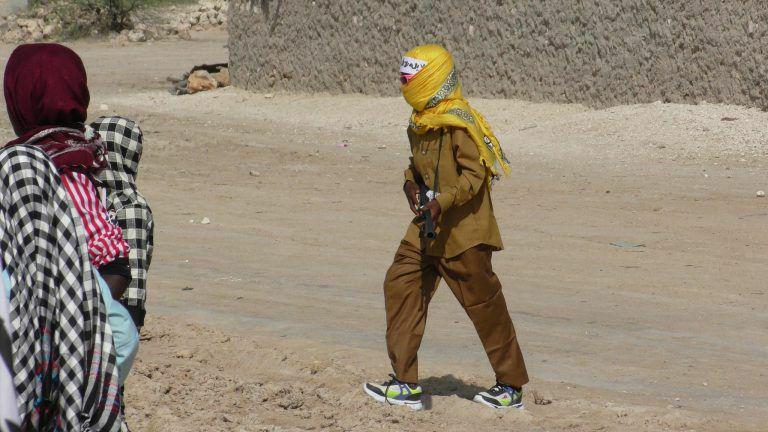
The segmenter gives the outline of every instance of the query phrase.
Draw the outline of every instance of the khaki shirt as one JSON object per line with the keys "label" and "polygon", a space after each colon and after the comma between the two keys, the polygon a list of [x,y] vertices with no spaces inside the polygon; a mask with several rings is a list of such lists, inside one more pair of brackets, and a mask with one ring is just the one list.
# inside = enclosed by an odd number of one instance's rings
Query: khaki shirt
{"label": "khaki shirt", "polygon": [[493,209],[489,187],[486,178],[486,168],[480,161],[476,145],[466,131],[460,128],[444,128],[441,130],[433,130],[421,135],[408,131],[412,154],[410,166],[405,171],[405,180],[427,185],[428,189],[433,189],[441,132],[443,136],[437,192],[440,194],[436,198],[442,209],[440,217],[435,222],[436,239],[428,240],[419,238],[419,232],[423,219],[419,217],[414,218],[407,230],[404,241],[420,247],[427,255],[449,258],[455,257],[470,248],[482,244],[490,246],[495,250],[504,249]]}

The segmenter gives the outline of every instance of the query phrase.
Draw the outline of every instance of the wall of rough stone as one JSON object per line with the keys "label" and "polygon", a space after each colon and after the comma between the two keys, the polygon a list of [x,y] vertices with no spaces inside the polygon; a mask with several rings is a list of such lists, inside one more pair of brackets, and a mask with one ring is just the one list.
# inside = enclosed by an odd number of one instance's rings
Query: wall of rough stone
{"label": "wall of rough stone", "polygon": [[598,106],[658,101],[683,102],[721,102],[768,108],[768,1],[762,0],[352,0],[232,0],[230,8],[230,53],[233,84],[249,89],[392,95],[398,94],[397,70],[400,56],[412,46],[424,43],[443,43],[454,55],[466,93],[477,96],[519,98],[536,101],[578,102]]}

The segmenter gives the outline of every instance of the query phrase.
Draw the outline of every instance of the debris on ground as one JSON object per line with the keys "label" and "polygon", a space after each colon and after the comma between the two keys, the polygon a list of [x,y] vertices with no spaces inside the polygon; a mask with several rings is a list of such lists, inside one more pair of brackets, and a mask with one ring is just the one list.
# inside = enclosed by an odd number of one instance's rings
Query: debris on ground
{"label": "debris on ground", "polygon": [[[113,33],[110,37],[114,45],[122,45],[145,42],[173,37],[186,40],[191,39],[191,33],[219,29],[227,29],[229,0],[202,0],[189,6],[179,6],[144,8],[132,12],[127,28],[119,33]],[[23,43],[49,41],[59,41],[66,37],[66,20],[57,11],[57,2],[43,2],[33,7],[5,16],[0,16],[0,41],[7,43]],[[105,36],[95,21],[100,16],[95,13],[77,17],[77,27],[94,29],[83,36]]]}
{"label": "debris on ground", "polygon": [[645,247],[645,244],[625,241],[616,241],[609,244],[613,246],[621,248],[641,248]]}
{"label": "debris on ground", "polygon": [[39,42],[55,38],[61,32],[61,23],[58,18],[51,14],[49,9],[41,6],[36,8],[9,15],[0,17],[0,37],[4,43]]}
{"label": "debris on ground", "polygon": [[230,86],[230,77],[227,63],[220,63],[216,64],[195,66],[188,72],[183,73],[179,78],[169,77],[166,79],[173,84],[168,91],[174,95],[182,95],[198,93],[198,92],[212,90],[218,88]]}
{"label": "debris on ground", "polygon": [[534,403],[537,405],[550,405],[552,402],[552,400],[541,395],[538,391],[532,389],[531,394],[534,399]]}

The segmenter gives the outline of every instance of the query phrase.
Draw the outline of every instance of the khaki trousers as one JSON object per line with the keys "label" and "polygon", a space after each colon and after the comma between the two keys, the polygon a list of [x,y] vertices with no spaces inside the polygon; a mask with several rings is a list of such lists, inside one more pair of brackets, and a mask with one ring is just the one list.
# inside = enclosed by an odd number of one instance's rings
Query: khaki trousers
{"label": "khaki trousers", "polygon": [[440,279],[444,279],[473,323],[486,352],[498,382],[520,388],[529,381],[523,357],[501,288],[500,281],[492,269],[491,260],[492,250],[487,246],[482,245],[471,248],[456,257],[448,259],[424,255],[418,248],[404,241],[400,246],[387,273],[384,286],[387,326],[386,339],[390,359],[397,379],[404,382],[413,383],[418,382],[418,365],[417,354],[424,333],[429,303],[438,286]]}

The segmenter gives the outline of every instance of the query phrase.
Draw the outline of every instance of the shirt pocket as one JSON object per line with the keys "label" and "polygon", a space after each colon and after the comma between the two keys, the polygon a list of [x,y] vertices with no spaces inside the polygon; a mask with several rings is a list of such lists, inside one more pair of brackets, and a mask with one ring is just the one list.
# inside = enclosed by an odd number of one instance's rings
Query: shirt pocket
{"label": "shirt pocket", "polygon": [[424,141],[415,146],[413,150],[414,165],[425,182],[432,189],[434,178],[433,178],[438,158],[438,141]]}

